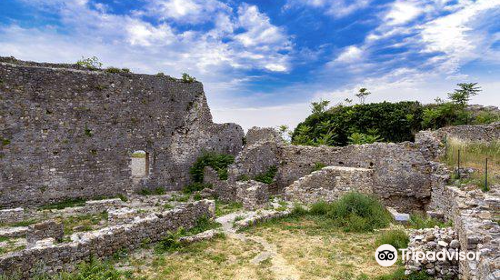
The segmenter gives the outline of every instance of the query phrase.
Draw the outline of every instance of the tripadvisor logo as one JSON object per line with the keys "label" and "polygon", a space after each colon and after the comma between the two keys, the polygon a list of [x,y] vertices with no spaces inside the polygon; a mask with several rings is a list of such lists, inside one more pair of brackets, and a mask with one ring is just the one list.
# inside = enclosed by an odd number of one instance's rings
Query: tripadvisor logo
{"label": "tripadvisor logo", "polygon": [[392,266],[395,262],[396,264],[398,254],[396,248],[395,249],[392,245],[386,244],[382,244],[384,245],[379,246],[376,251],[375,254],[375,258],[378,264],[385,267]]}
{"label": "tripadvisor logo", "polygon": [[[467,251],[469,252],[454,250],[447,250],[443,248],[441,251],[435,252],[431,251],[425,252],[406,249],[400,249],[403,263],[410,260],[419,262],[425,260],[433,262],[437,260],[441,261],[450,260],[461,260],[459,261],[468,260],[479,260],[480,252]],[[391,266],[396,263],[398,257],[398,253],[395,247],[389,244],[383,244],[376,249],[375,254],[375,258],[378,264],[385,267]]]}

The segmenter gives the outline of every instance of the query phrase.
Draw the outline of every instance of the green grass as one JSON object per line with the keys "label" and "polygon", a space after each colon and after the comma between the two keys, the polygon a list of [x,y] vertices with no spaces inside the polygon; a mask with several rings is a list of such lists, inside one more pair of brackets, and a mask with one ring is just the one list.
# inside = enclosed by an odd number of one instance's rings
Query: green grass
{"label": "green grass", "polygon": [[130,156],[133,158],[144,158],[146,157],[146,153],[142,152],[135,152]]}
{"label": "green grass", "polygon": [[457,167],[458,159],[458,152],[460,149],[460,166],[463,168],[472,168],[476,170],[469,179],[459,181],[460,184],[475,184],[485,191],[489,190],[485,185],[485,162],[488,157],[488,177],[489,185],[500,183],[500,181],[492,174],[500,174],[500,141],[484,142],[466,142],[451,138],[447,140],[445,157],[441,160],[449,166],[453,168]]}
{"label": "green grass", "polygon": [[425,217],[422,215],[417,214],[414,214],[410,215],[409,225],[410,227],[415,229],[432,228],[436,226],[440,227],[441,228],[449,227],[453,226],[451,221],[447,222],[443,222],[433,218],[429,217]]}
{"label": "green grass", "polygon": [[39,221],[36,219],[28,219],[23,221],[11,223],[0,223],[0,227],[25,227],[36,223]]}
{"label": "green grass", "polygon": [[374,279],[377,280],[427,280],[436,279],[431,276],[427,275],[425,272],[415,273],[409,275],[405,275],[405,271],[404,267],[401,267],[393,273],[392,274],[381,276]]}
{"label": "green grass", "polygon": [[82,206],[85,205],[85,199],[79,198],[71,198],[73,199],[68,199],[63,201],[50,204],[39,207],[39,210],[58,210],[70,207]]}
{"label": "green grass", "polygon": [[140,195],[148,196],[151,195],[163,195],[167,192],[166,191],[165,189],[161,187],[158,187],[154,189],[145,189],[147,188],[142,189],[137,193]]}
{"label": "green grass", "polygon": [[104,212],[97,214],[88,214],[63,218],[62,221],[64,225],[64,234],[69,235],[76,231],[82,232],[86,231],[90,231],[92,230],[103,221],[107,223],[108,216],[108,212]]}
{"label": "green grass", "polygon": [[389,244],[393,246],[397,249],[401,249],[409,247],[408,246],[409,240],[408,236],[404,230],[390,230],[382,233],[382,235],[377,238],[376,241],[376,245],[377,247],[384,244]]}
{"label": "green grass", "polygon": [[236,212],[243,209],[243,204],[240,202],[230,202],[226,203],[219,200],[215,200],[216,211],[215,212],[216,216],[218,217],[235,212]]}

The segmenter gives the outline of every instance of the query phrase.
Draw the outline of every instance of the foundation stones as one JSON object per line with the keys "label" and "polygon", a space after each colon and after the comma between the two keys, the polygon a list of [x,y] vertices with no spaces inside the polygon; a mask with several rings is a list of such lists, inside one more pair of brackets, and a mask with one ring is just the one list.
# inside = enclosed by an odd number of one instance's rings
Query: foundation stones
{"label": "foundation stones", "polygon": [[30,226],[26,236],[28,247],[32,247],[38,242],[36,241],[42,240],[48,238],[53,238],[54,240],[59,242],[63,240],[64,234],[64,224],[60,223],[53,220],[48,220]]}
{"label": "foundation stones", "polygon": [[252,180],[247,181],[236,182],[237,196],[238,200],[242,202],[244,208],[246,209],[253,210],[266,207],[269,201],[268,185]]}

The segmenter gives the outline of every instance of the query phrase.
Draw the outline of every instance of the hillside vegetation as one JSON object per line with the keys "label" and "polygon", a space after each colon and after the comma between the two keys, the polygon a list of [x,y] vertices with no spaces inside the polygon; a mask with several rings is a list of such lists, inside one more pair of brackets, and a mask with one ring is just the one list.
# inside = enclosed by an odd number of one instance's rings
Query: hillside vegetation
{"label": "hillside vegetation", "polygon": [[291,134],[291,140],[293,144],[304,145],[320,145],[343,146],[349,144],[360,144],[378,142],[394,142],[413,141],[416,133],[421,130],[430,129],[436,129],[444,126],[470,124],[485,124],[500,121],[500,113],[496,111],[475,111],[469,110],[467,103],[472,93],[465,97],[457,94],[463,91],[467,92],[472,84],[458,84],[462,87],[450,95],[450,102],[444,102],[437,99],[437,103],[424,105],[415,101],[407,101],[395,103],[388,102],[350,105],[340,105],[327,109],[329,101],[312,102],[312,114],[299,124]]}

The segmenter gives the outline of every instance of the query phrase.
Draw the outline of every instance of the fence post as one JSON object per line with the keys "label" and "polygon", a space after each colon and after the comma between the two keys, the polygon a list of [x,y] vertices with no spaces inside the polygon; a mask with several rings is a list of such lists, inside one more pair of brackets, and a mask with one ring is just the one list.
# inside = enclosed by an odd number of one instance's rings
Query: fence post
{"label": "fence post", "polygon": [[488,185],[488,158],[486,158],[485,163],[485,191],[488,191],[489,190]]}

